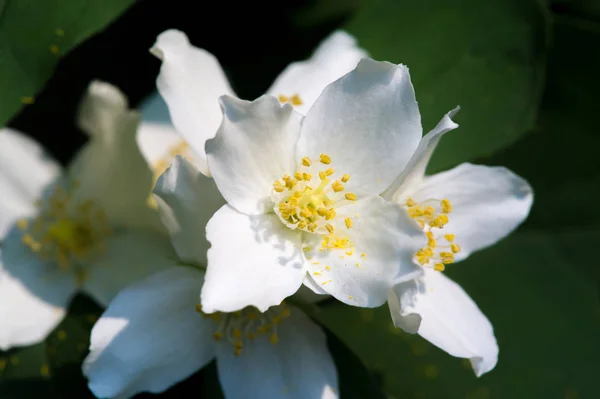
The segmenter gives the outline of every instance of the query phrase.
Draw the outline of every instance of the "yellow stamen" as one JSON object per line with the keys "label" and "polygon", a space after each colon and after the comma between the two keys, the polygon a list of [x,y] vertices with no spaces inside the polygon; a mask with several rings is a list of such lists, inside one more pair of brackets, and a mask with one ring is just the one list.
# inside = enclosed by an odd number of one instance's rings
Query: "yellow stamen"
{"label": "yellow stamen", "polygon": [[339,192],[344,190],[344,186],[343,185],[340,181],[336,180],[331,186],[333,188],[334,192]]}
{"label": "yellow stamen", "polygon": [[341,179],[343,183],[347,183],[349,181],[350,177],[350,175],[346,174],[344,174]]}
{"label": "yellow stamen", "polygon": [[330,164],[331,162],[331,157],[326,154],[322,154],[324,153],[320,154],[320,162],[324,164]]}
{"label": "yellow stamen", "polygon": [[346,193],[345,196],[346,199],[351,201],[355,201],[357,197],[356,196],[354,193]]}
{"label": "yellow stamen", "polygon": [[348,229],[350,229],[352,227],[353,223],[350,217],[348,217],[344,219],[345,223],[345,224]]}

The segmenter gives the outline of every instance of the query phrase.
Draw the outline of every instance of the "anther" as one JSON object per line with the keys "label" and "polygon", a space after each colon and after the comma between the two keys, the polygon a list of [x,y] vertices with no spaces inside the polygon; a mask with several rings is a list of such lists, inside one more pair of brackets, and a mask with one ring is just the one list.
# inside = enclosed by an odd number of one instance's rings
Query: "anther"
{"label": "anther", "polygon": [[344,186],[343,185],[340,181],[336,180],[331,186],[333,188],[334,192],[339,192],[344,190]]}
{"label": "anther", "polygon": [[302,158],[302,165],[306,167],[310,167],[312,163],[310,158],[309,157],[306,157]]}
{"label": "anther", "polygon": [[330,164],[331,162],[331,157],[325,154],[320,154],[320,162],[324,164]]}
{"label": "anther", "polygon": [[328,223],[328,224],[325,225],[326,230],[330,233],[332,234],[334,231],[334,226]]}
{"label": "anther", "polygon": [[350,229],[352,227],[353,223],[350,217],[348,217],[344,219],[345,223],[345,224],[348,229]]}
{"label": "anther", "polygon": [[452,206],[449,200],[447,199],[443,199],[440,203],[442,210],[443,213],[448,213],[452,212]]}
{"label": "anther", "polygon": [[354,193],[346,193],[345,196],[346,199],[351,201],[355,201],[357,197],[356,196]]}
{"label": "anther", "polygon": [[434,266],[434,270],[441,272],[443,272],[445,269],[445,265],[442,263],[436,263]]}
{"label": "anther", "polygon": [[341,179],[343,183],[345,183],[349,181],[350,177],[350,175],[346,174],[344,174]]}

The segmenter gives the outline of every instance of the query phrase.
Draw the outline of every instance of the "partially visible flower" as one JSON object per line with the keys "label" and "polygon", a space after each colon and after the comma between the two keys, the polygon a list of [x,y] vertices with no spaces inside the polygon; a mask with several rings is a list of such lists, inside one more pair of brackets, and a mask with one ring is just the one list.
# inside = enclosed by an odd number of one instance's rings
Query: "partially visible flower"
{"label": "partially visible flower", "polygon": [[79,124],[90,136],[90,141],[77,155],[70,167],[61,175],[61,168],[33,141],[13,131],[0,132],[0,181],[3,185],[0,200],[0,230],[6,234],[2,243],[0,282],[0,350],[40,342],[62,319],[72,296],[79,290],[85,291],[100,303],[106,305],[122,287],[172,264],[173,249],[156,213],[145,205],[152,186],[152,175],[134,140],[139,118],[138,113],[128,110],[126,100],[118,90],[109,85],[96,82],[91,85],[80,112]]}
{"label": "partially visible flower", "polygon": [[415,260],[423,267],[425,272],[422,277],[396,285],[389,297],[389,306],[395,325],[410,333],[418,333],[436,346],[457,357],[470,358],[475,372],[479,376],[493,369],[497,361],[498,348],[491,324],[474,302],[461,287],[442,273],[447,265],[466,258],[469,254],[493,244],[507,235],[519,225],[528,215],[533,199],[532,189],[526,181],[505,168],[481,166],[464,163],[448,171],[425,177],[426,166],[433,152],[443,134],[458,127],[451,119],[457,109],[445,116],[435,129],[423,137],[408,165],[382,197],[401,205],[426,233],[429,242],[416,252]]}
{"label": "partially visible flower", "polygon": [[[199,295],[204,279],[204,271],[191,267],[174,267],[150,277],[122,291],[113,301],[92,330],[90,353],[84,363],[83,370],[89,381],[89,387],[98,398],[127,398],[144,391],[159,393],[194,373],[215,358],[220,382],[227,399],[264,398],[288,397],[297,399],[312,398],[337,398],[337,375],[334,363],[329,354],[324,333],[300,310],[289,304],[282,303],[268,309],[263,314],[254,308],[248,307],[235,312],[207,314],[198,303]],[[185,214],[188,207],[211,209],[215,207],[210,196],[204,196],[198,185],[189,187],[190,191],[174,190],[179,180],[212,182],[187,161],[178,156],[170,168],[158,181],[156,190],[163,194],[157,199],[162,208],[171,211],[163,215],[167,219]],[[205,264],[206,248],[196,229],[203,229],[209,216],[208,211],[188,215],[195,220],[177,218],[184,223],[173,229],[173,240],[191,264]]]}
{"label": "partially visible flower", "polygon": [[[151,52],[163,61],[160,74],[157,79],[157,87],[168,105],[173,124],[186,141],[169,134],[167,130],[151,125],[151,129],[141,129],[139,142],[144,152],[147,147],[149,155],[154,152],[153,142],[157,143],[161,140],[168,145],[162,145],[162,156],[152,160],[158,175],[166,169],[175,155],[181,155],[191,160],[206,175],[210,174],[207,167],[204,145],[206,140],[214,137],[223,117],[217,101],[221,95],[235,95],[216,58],[205,50],[192,46],[184,33],[174,30],[169,30],[159,35]],[[319,45],[310,59],[305,61],[292,63],[280,74],[266,93],[277,97],[280,102],[293,105],[297,111],[305,114],[325,87],[354,68],[360,59],[367,56],[365,51],[357,47],[355,39],[344,31],[337,31],[332,34]]]}
{"label": "partially visible flower", "polygon": [[[303,119],[289,104],[282,105],[273,96],[264,96],[251,103],[226,96],[222,99],[224,121],[216,136],[205,144],[209,165],[216,184],[228,203],[215,213],[206,227],[207,238],[212,245],[208,252],[208,269],[201,297],[206,312],[239,310],[247,306],[254,306],[263,311],[296,292],[303,282],[318,294],[330,294],[350,305],[374,307],[385,303],[389,289],[396,283],[411,279],[423,271],[411,262],[415,251],[426,243],[424,234],[398,205],[386,202],[379,195],[395,179],[395,172],[406,165],[421,137],[421,124],[407,67],[365,59],[350,73],[328,86]],[[168,181],[181,193],[200,192],[198,182],[175,173]],[[190,202],[188,208],[175,217],[181,223],[192,223],[204,211]],[[155,193],[169,205],[160,188]],[[196,231],[204,231],[204,225],[198,224]]]}

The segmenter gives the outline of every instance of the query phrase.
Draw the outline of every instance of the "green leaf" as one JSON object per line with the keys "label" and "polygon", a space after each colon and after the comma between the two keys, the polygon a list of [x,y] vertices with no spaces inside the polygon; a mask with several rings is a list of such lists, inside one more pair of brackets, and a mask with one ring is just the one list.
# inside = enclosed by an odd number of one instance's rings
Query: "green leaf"
{"label": "green leaf", "polygon": [[370,53],[373,58],[406,64],[410,69],[426,131],[434,127],[444,114],[459,104],[462,108],[456,118],[461,127],[444,138],[430,166],[433,172],[491,153],[512,143],[534,126],[544,74],[545,56],[548,38],[546,9],[536,0],[481,1],[477,0],[450,2],[443,0],[404,1],[386,0],[374,0],[365,3],[346,27]]}
{"label": "green leaf", "polygon": [[600,225],[600,208],[594,195],[600,187],[600,158],[598,154],[600,139],[598,132],[598,115],[600,108],[596,94],[600,92],[600,81],[597,76],[600,69],[600,58],[589,55],[600,53],[600,32],[574,23],[569,19],[558,19],[554,31],[554,44],[549,57],[547,86],[540,115],[535,132],[513,146],[483,161],[487,163],[507,166],[528,180],[534,188],[535,201],[527,226],[531,228],[554,228],[563,227],[582,228]]}
{"label": "green leaf", "polygon": [[82,295],[77,295],[71,303],[68,314],[47,339],[46,343],[50,369],[53,383],[57,391],[65,398],[81,399],[88,398],[93,399],[94,395],[88,390],[86,378],[82,375],[81,366],[84,359],[88,352],[91,329],[101,313],[101,309],[90,299]]}
{"label": "green leaf", "polygon": [[338,374],[338,381],[340,389],[340,399],[362,399],[366,398],[373,399],[385,399],[385,395],[381,391],[379,386],[369,371],[354,352],[348,347],[334,334],[330,331],[324,328],[327,338],[329,351],[334,360]]}
{"label": "green leaf", "polygon": [[45,344],[41,343],[33,346],[20,348],[16,348],[6,352],[0,352],[0,398],[5,399],[15,399],[43,397],[54,398],[58,397],[51,384],[49,377],[49,369]]}
{"label": "green leaf", "polygon": [[126,9],[134,0],[5,0],[0,2],[0,88],[0,126],[4,125],[23,105],[33,102],[37,93],[51,75],[54,68],[61,57],[86,38],[105,27],[108,23]]}
{"label": "green leaf", "polygon": [[468,260],[450,268],[448,275],[461,284],[493,323],[500,350],[499,363],[494,370],[478,379],[474,376],[467,362],[456,359],[429,344],[418,336],[412,336],[393,328],[387,308],[369,309],[358,309],[336,304],[323,309],[319,318],[360,355],[366,364],[383,375],[384,386],[394,397],[463,398],[579,398],[594,397],[597,392],[597,360],[600,356],[600,347],[596,344],[600,329],[600,308],[597,283],[575,271],[572,264],[582,261],[582,255],[572,257],[572,251],[591,244],[592,237],[582,242],[564,242],[562,235],[537,232],[523,232],[516,234],[494,247],[474,255]]}

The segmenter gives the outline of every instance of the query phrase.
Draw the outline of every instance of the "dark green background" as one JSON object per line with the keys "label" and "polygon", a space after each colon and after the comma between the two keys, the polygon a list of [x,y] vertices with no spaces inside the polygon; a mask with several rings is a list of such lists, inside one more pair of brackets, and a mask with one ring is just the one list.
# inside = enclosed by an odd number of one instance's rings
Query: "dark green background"
{"label": "dark green background", "polygon": [[[600,237],[600,131],[597,127],[600,113],[600,1],[590,0],[537,1],[533,0],[421,0],[380,0],[211,3],[209,8],[194,1],[53,0],[44,8],[29,0],[0,0],[0,118],[43,143],[60,160],[66,163],[85,138],[73,125],[77,103],[91,79],[104,79],[120,87],[135,106],[152,91],[160,63],[147,53],[157,34],[170,27],[185,30],[193,43],[217,55],[241,98],[256,98],[289,62],[307,57],[317,43],[335,28],[342,27],[353,33],[374,58],[409,65],[426,131],[446,112],[459,104],[462,108],[456,120],[462,126],[444,139],[435,155],[429,172],[439,171],[465,161],[507,166],[530,181],[535,191],[535,202],[529,219],[518,231],[501,243],[449,268],[446,274],[462,284],[492,321],[501,350],[497,369],[477,379],[463,361],[451,357],[419,338],[392,328],[387,309],[355,309],[328,300],[312,315],[331,330],[329,343],[340,373],[342,399],[387,397],[394,398],[539,398],[578,399],[599,397],[600,357],[600,264],[596,250]],[[78,364],[85,355],[89,331],[100,310],[89,300],[80,296],[72,306],[71,314],[44,344],[0,354],[0,398],[90,398]],[[173,398],[220,397],[213,364],[161,396]],[[100,34],[67,51],[107,24],[131,3],[131,7]],[[35,104],[21,107],[22,96],[35,96]],[[59,55],[48,49],[59,42]],[[54,29],[64,28],[65,36],[57,36]]]}

